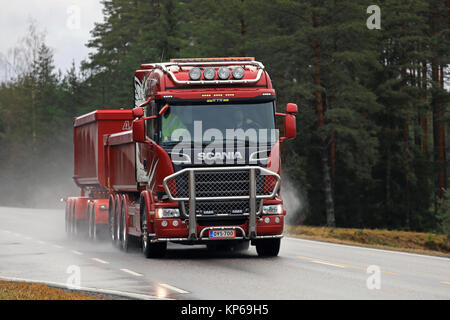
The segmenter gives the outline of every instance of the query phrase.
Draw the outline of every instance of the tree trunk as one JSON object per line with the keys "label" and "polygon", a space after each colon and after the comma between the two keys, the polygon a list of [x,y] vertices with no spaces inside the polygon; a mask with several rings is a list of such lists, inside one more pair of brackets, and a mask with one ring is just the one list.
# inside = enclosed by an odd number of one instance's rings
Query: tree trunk
{"label": "tree trunk", "polygon": [[[324,190],[326,210],[327,224],[328,227],[335,227],[334,199],[333,198],[328,155],[328,145],[326,137],[322,136],[321,138],[322,148],[322,164],[323,174]],[[317,35],[315,32],[313,38],[314,69],[315,100],[319,131],[324,125],[324,114],[322,98],[322,93],[320,89],[321,85],[320,70],[320,53]],[[318,3],[314,0],[313,7],[312,20],[314,29],[318,28],[318,23],[315,9]]]}

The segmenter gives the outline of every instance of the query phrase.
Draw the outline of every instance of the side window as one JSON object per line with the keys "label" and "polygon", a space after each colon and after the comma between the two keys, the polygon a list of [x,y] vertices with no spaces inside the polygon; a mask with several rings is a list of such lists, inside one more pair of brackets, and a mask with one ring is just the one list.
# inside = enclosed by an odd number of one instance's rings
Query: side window
{"label": "side window", "polygon": [[[150,139],[155,140],[156,124],[157,126],[156,119],[150,119],[148,120],[147,121],[147,135]],[[154,101],[152,101],[147,105],[146,110],[146,116],[152,116],[156,114],[156,105]]]}

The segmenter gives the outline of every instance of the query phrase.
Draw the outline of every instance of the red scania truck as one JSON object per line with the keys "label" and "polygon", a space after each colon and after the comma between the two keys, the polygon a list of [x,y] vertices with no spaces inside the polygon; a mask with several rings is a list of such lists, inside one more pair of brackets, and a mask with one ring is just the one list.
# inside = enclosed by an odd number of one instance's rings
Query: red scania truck
{"label": "red scania truck", "polygon": [[[249,244],[255,245],[259,256],[278,256],[286,211],[280,194],[280,143],[296,136],[296,122],[297,104],[287,104],[286,113],[276,113],[276,96],[269,76],[262,63],[250,58],[230,58],[172,59],[165,63],[143,64],[134,74],[134,109],[107,109],[97,110],[74,119],[74,181],[81,190],[81,196],[67,198],[65,215],[66,231],[69,235],[85,235],[93,239],[105,234],[119,247],[126,250],[131,243],[139,243],[146,258],[164,256],[168,242],[187,244],[206,244],[210,249],[225,248],[248,248]],[[277,116],[284,119],[283,137],[279,137],[275,125]]]}

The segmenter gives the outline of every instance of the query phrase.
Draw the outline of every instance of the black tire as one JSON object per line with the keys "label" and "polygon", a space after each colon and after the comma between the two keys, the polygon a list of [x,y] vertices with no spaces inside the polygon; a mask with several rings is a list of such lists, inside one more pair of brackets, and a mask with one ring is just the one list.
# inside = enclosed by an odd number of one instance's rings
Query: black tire
{"label": "black tire", "polygon": [[121,231],[120,214],[120,210],[119,205],[117,202],[115,207],[114,214],[114,233],[115,231],[114,244],[115,246],[120,247],[121,245]]}
{"label": "black tire", "polygon": [[151,243],[150,239],[148,235],[147,217],[145,204],[143,204],[143,210],[141,214],[141,223],[142,237],[141,241],[142,245],[142,252],[146,258],[161,258],[165,256],[167,248],[167,242],[163,242]]}
{"label": "black tire", "polygon": [[273,239],[262,239],[256,240],[256,250],[259,256],[268,257],[273,257],[278,255],[280,249],[281,239],[279,238],[275,238]]}
{"label": "black tire", "polygon": [[[108,227],[109,231],[109,236],[111,240],[112,244],[115,244],[115,206],[112,205],[113,202],[112,201],[109,207]],[[114,199],[113,201],[115,202]]]}
{"label": "black tire", "polygon": [[128,251],[129,241],[129,237],[130,237],[127,232],[126,219],[126,214],[125,209],[124,202],[122,202],[121,209],[121,216],[120,214],[121,220],[120,218],[121,224],[120,222],[121,230],[121,235],[120,246],[123,251]]}

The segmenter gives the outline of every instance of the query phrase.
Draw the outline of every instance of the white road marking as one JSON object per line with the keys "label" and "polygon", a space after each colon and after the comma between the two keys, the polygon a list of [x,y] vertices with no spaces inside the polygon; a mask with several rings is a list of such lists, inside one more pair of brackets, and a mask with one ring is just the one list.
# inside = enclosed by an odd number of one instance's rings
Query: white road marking
{"label": "white road marking", "polygon": [[182,294],[186,294],[189,293],[189,292],[167,284],[162,283],[158,285],[160,285],[160,286],[165,288],[168,289],[169,289]]}
{"label": "white road marking", "polygon": [[78,255],[82,255],[84,254],[80,252],[75,250],[72,250],[73,253]]}
{"label": "white road marking", "polygon": [[23,239],[30,240],[33,238],[28,236],[27,237],[23,237],[25,238]]}
{"label": "white road marking", "polygon": [[60,249],[64,248],[63,247],[59,245],[53,244],[53,247]]}
{"label": "white road marking", "polygon": [[46,242],[41,240],[39,240],[38,243],[42,244],[46,244]]}
{"label": "white road marking", "polygon": [[109,262],[103,260],[98,258],[90,258],[93,260],[103,264],[109,264]]}
{"label": "white road marking", "polygon": [[322,261],[314,260],[310,260],[310,262],[326,265],[331,266],[342,268],[346,268],[344,266],[331,263]]}
{"label": "white road marking", "polygon": [[140,277],[143,276],[143,275],[128,269],[124,268],[123,269],[119,269],[122,271],[130,274],[136,276]]}

